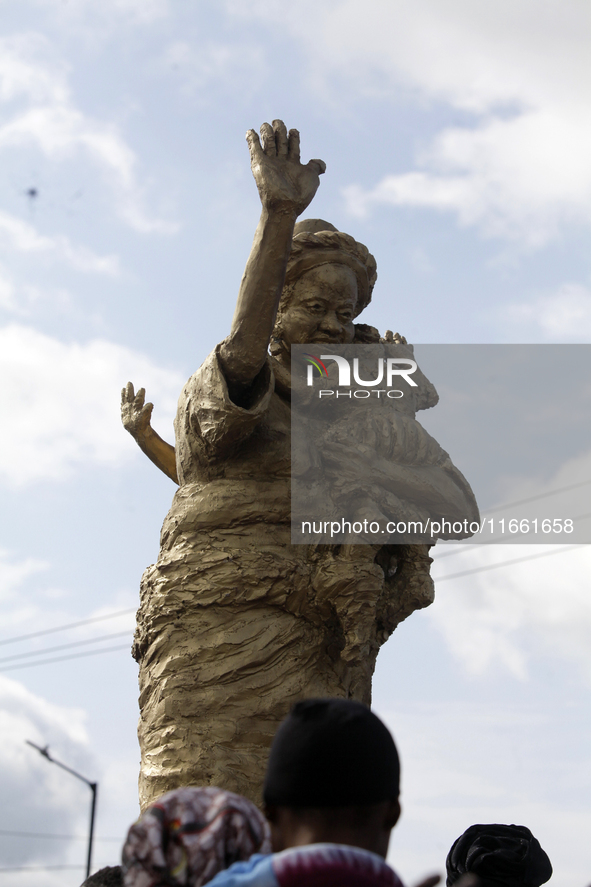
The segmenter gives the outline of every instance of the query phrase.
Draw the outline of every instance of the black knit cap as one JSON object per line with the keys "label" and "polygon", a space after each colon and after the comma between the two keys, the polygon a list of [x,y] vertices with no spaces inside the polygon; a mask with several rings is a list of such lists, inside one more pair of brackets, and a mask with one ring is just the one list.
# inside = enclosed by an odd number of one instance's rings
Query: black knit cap
{"label": "black knit cap", "polygon": [[399,794],[400,768],[398,754],[392,736],[380,719],[361,703],[342,699],[311,699],[296,704],[278,729],[271,748],[262,795],[266,804],[289,807],[338,807],[376,804],[385,800],[396,800]]}
{"label": "black knit cap", "polygon": [[547,855],[529,829],[524,826],[496,824],[477,824],[468,828],[453,844],[446,860],[447,878],[446,885],[450,887],[465,873],[470,872],[477,876],[485,887],[539,887],[551,878],[552,866]]}

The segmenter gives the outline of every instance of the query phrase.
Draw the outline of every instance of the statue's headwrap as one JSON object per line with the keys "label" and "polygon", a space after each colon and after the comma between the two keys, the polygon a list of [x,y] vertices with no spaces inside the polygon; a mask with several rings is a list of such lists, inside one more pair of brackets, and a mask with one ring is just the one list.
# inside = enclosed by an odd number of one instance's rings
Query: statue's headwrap
{"label": "statue's headwrap", "polygon": [[286,287],[298,279],[303,272],[324,264],[343,264],[351,268],[356,276],[358,288],[358,298],[355,310],[355,317],[371,302],[372,291],[377,278],[377,268],[375,259],[365,246],[346,233],[340,232],[328,222],[318,219],[307,219],[296,223],[287,269],[285,281]]}

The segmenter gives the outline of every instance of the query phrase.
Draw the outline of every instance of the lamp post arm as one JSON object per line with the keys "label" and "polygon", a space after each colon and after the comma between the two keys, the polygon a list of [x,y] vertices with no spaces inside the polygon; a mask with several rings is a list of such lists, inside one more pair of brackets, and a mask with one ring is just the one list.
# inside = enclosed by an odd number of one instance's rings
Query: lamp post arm
{"label": "lamp post arm", "polygon": [[52,757],[49,753],[48,746],[41,748],[34,743],[28,740],[24,740],[28,744],[40,752],[49,761],[55,764],[69,773],[87,784],[91,788],[97,784],[87,779],[76,771]]}
{"label": "lamp post arm", "polygon": [[68,766],[58,761],[49,754],[49,747],[42,748],[29,740],[25,740],[27,744],[34,748],[50,762],[55,764],[64,770],[85,783],[90,787],[92,794],[89,835],[87,858],[86,878],[90,877],[93,842],[94,826],[98,786],[98,783],[92,782]]}

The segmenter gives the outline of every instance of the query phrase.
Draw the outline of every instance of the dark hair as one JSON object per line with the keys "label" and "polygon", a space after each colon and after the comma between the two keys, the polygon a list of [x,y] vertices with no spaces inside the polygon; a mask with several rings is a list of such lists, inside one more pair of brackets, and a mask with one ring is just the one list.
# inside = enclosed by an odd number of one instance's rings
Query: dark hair
{"label": "dark hair", "polygon": [[84,881],[81,887],[123,887],[123,878],[121,866],[108,866],[103,868],[96,872]]}
{"label": "dark hair", "polygon": [[265,804],[297,808],[358,807],[373,805],[385,800],[396,800],[399,794],[400,767],[398,755],[392,736],[380,719],[361,703],[343,699],[315,699],[297,703],[279,727],[271,748],[264,785],[263,795]]}

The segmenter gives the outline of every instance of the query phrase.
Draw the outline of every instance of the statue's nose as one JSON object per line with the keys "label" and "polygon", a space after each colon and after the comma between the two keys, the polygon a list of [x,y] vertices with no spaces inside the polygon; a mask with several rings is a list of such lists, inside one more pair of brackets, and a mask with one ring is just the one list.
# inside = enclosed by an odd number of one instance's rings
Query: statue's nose
{"label": "statue's nose", "polygon": [[325,314],[322,320],[320,327],[324,330],[333,332],[337,332],[341,329],[341,324],[340,324],[336,314],[333,310]]}

